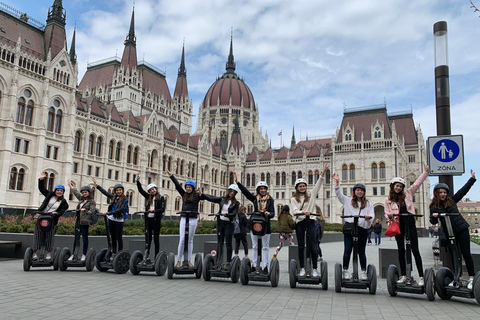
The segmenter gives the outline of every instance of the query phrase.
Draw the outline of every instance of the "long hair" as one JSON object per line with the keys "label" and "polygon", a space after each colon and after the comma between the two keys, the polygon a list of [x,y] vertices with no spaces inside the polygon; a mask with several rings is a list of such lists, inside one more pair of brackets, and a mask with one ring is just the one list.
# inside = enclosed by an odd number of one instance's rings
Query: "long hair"
{"label": "long hair", "polygon": [[240,213],[244,213],[245,215],[246,211],[246,207],[242,205],[240,205],[238,209],[239,214]]}
{"label": "long hair", "polygon": [[[122,202],[128,198],[126,196],[124,192],[122,195],[118,197],[117,201],[119,202],[117,203],[124,203]],[[116,195],[115,197],[117,197]]]}
{"label": "long hair", "polygon": [[321,221],[324,221],[325,219],[325,218],[322,213],[321,208],[317,205],[315,206],[316,210],[316,214],[320,214],[319,215],[317,218]]}
{"label": "long hair", "polygon": [[400,193],[395,192],[394,188],[394,184],[390,184],[390,189],[388,198],[390,201],[398,203],[402,206],[406,203],[405,202],[406,195],[404,191],[405,186]]}
{"label": "long hair", "polygon": [[309,200],[308,192],[307,191],[304,193],[303,194],[299,192],[296,190],[293,197],[294,197],[297,203],[300,203],[301,201],[300,197],[303,195],[304,197],[304,203],[308,202]]}
{"label": "long hair", "polygon": [[433,194],[434,196],[429,206],[430,208],[432,207],[436,209],[441,209],[453,206],[455,205],[455,201],[453,200],[449,197],[446,198],[445,201],[440,200],[435,190]]}
{"label": "long hair", "polygon": [[149,196],[147,200],[147,205],[152,205],[153,201],[157,201],[160,200],[160,196],[161,197],[159,193],[158,194],[158,190],[157,193],[153,195],[151,193]]}
{"label": "long hair", "polygon": [[365,194],[360,198],[358,198],[355,194],[355,192],[353,192],[351,203],[352,207],[357,208],[358,206],[358,202],[361,202],[360,209],[364,209],[365,208],[367,203],[367,198],[366,200]]}
{"label": "long hair", "polygon": [[182,198],[184,203],[188,202],[192,203],[195,202],[195,198],[199,199],[198,198],[197,192],[194,190],[190,193],[185,192]]}
{"label": "long hair", "polygon": [[225,203],[229,203],[227,202],[231,200],[233,205],[234,204],[237,202],[235,195],[232,197],[230,197],[230,193],[227,189],[227,191],[224,197],[225,201]]}

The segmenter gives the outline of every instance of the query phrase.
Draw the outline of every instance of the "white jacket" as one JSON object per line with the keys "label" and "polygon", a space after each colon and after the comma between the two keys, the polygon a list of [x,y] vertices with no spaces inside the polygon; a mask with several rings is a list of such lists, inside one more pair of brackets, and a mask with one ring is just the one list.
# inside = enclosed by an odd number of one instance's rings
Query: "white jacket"
{"label": "white jacket", "polygon": [[[360,216],[369,215],[373,218],[369,219],[358,219],[358,226],[365,229],[369,229],[375,216],[374,214],[374,210],[373,206],[370,201],[367,200],[366,207],[360,210],[360,204],[362,203],[358,202],[358,207],[354,208],[351,203],[352,198],[346,196],[340,191],[340,187],[335,186],[335,192],[338,200],[342,203],[344,207],[344,211],[343,215],[347,216],[352,215],[357,216],[360,212]],[[354,222],[354,218],[345,218],[344,221],[347,222]]]}
{"label": "white jacket", "polygon": [[[311,191],[312,192],[307,192],[310,200],[304,203],[304,195],[300,196],[300,202],[296,201],[295,197],[292,197],[290,202],[291,206],[291,211],[293,215],[307,211],[314,213],[316,213],[315,206],[315,201],[321,187],[323,183],[324,179],[321,175],[320,177]],[[305,219],[305,215],[295,217],[297,223]],[[303,204],[303,209],[302,207]]]}

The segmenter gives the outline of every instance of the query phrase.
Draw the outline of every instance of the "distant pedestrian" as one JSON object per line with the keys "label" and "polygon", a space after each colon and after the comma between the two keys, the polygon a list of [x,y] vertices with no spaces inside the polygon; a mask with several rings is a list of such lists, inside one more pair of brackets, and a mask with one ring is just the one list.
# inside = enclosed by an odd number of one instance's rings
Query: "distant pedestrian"
{"label": "distant pedestrian", "polygon": [[292,215],[290,213],[290,209],[288,205],[284,205],[280,214],[278,218],[278,226],[277,230],[279,233],[279,239],[280,241],[273,256],[275,259],[284,244],[285,240],[289,241],[290,245],[294,245],[294,241],[292,232],[293,232],[294,223]]}
{"label": "distant pedestrian", "polygon": [[381,243],[381,242],[382,225],[379,219],[376,219],[375,223],[373,227],[373,231],[375,235],[375,245],[380,245]]}

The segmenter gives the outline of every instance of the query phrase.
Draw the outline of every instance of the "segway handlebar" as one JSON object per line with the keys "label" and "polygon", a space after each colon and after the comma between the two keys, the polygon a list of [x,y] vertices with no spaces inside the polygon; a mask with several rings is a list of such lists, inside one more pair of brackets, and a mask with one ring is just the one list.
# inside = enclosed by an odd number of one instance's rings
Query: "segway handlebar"
{"label": "segway handlebar", "polygon": [[438,215],[443,217],[448,216],[457,216],[461,214],[457,212],[458,213],[438,213]]}
{"label": "segway handlebar", "polygon": [[51,213],[46,212],[37,210],[35,211],[33,211],[32,214],[33,215],[37,214],[49,216],[52,216]]}
{"label": "segway handlebar", "polygon": [[220,216],[220,214],[216,213],[212,214],[208,214],[208,216]]}
{"label": "segway handlebar", "polygon": [[[298,216],[303,216],[305,215],[306,217],[306,214],[304,213],[297,213],[293,215]],[[310,213],[310,216],[320,216],[322,215],[318,214]]]}
{"label": "segway handlebar", "polygon": [[198,212],[196,211],[180,211],[175,214],[198,214]]}
{"label": "segway handlebar", "polygon": [[139,211],[137,212],[132,213],[134,214],[147,214],[152,212],[149,211]]}
{"label": "segway handlebar", "polygon": [[423,215],[417,214],[403,213],[399,213],[397,214],[393,214],[393,216],[406,217],[410,216],[415,217],[423,217]]}
{"label": "segway handlebar", "polygon": [[251,213],[247,213],[245,214],[250,216],[253,215],[261,215],[265,213],[259,212],[249,212]]}
{"label": "segway handlebar", "polygon": [[339,217],[344,218],[354,218],[358,217],[359,218],[364,218],[365,220],[365,216],[353,215],[343,215]]}

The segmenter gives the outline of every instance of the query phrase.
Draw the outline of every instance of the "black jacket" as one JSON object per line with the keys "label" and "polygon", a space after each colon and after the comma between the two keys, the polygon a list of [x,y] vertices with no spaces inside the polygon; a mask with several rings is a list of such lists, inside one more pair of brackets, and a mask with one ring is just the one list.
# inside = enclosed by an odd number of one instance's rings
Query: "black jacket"
{"label": "black jacket", "polygon": [[110,193],[101,187],[101,186],[97,185],[97,189],[108,198],[113,201],[109,204],[107,216],[108,215],[112,215],[117,219],[123,219],[124,217],[125,211],[128,207],[128,199],[127,199],[121,203],[117,203],[114,210],[112,210],[113,205],[118,197],[115,195]]}
{"label": "black jacket", "polygon": [[382,231],[382,224],[380,223],[375,223],[373,226],[374,233],[381,233]]}
{"label": "black jacket", "polygon": [[[198,207],[200,200],[205,200],[213,202],[212,199],[213,196],[208,195],[203,193],[200,195],[194,189],[193,201],[191,201],[183,202],[182,207],[182,212],[194,212],[189,215],[189,217],[197,218],[198,216]],[[181,197],[183,197],[186,192],[175,177],[171,174],[170,178],[173,182],[175,184],[176,190],[177,190]],[[182,217],[186,216],[186,214],[182,213],[181,215]]]}
{"label": "black jacket", "polygon": [[240,212],[238,212],[238,219],[240,230],[240,231],[239,235],[246,234],[246,228],[248,220],[245,214]]}
{"label": "black jacket", "polygon": [[[163,196],[159,196],[161,197],[157,200],[155,200],[155,209],[154,213],[155,215],[154,219],[156,220],[160,220],[163,218],[165,211],[165,200]],[[137,188],[140,194],[148,201],[149,197],[152,195],[143,189],[141,184],[139,180],[135,183],[137,184]],[[145,211],[147,211],[150,209],[150,205],[146,201]],[[158,189],[157,187],[157,191],[158,193]]]}
{"label": "black jacket", "polygon": [[[45,181],[39,179],[38,182],[38,188],[41,193],[45,196],[45,198],[41,205],[38,209],[38,211],[44,211],[47,206],[51,198],[55,196],[55,192],[47,190],[45,186]],[[63,214],[69,207],[69,206],[65,198],[61,201],[61,202],[57,210],[57,215],[53,216],[54,220],[54,225],[57,225],[59,217],[63,215]]]}
{"label": "black jacket", "polygon": [[[476,181],[472,176],[467,182],[451,199],[455,202],[455,205],[449,207],[439,208],[430,207],[430,224],[438,224],[438,218],[433,217],[433,213],[457,213],[459,212],[458,208],[456,204],[465,196]],[[457,216],[450,216],[450,220],[452,225],[453,233],[456,235],[461,231],[469,228],[469,224],[466,221],[461,214]],[[445,222],[445,217],[439,217],[443,227],[442,229],[447,235],[447,230]]]}
{"label": "black jacket", "polygon": [[[267,201],[266,210],[269,214],[267,217],[267,229],[266,234],[271,234],[271,230],[270,221],[275,215],[275,211],[274,202],[273,198],[270,197],[270,200]],[[254,207],[254,212],[259,212],[257,198],[246,189],[241,183],[237,182],[237,184],[239,188],[245,197],[253,203]],[[252,221],[250,218],[248,225],[248,229],[252,230]]]}
{"label": "black jacket", "polygon": [[[240,205],[238,201],[235,201],[235,203],[232,202],[229,207],[228,210],[226,217],[228,217],[232,223],[238,211],[239,205]],[[223,197],[209,196],[211,197],[209,201],[216,203],[220,203],[218,204],[220,205],[218,214],[222,214],[222,208],[225,203],[225,198]]]}

